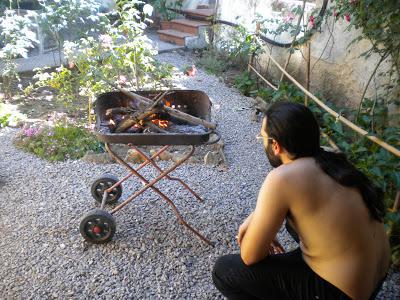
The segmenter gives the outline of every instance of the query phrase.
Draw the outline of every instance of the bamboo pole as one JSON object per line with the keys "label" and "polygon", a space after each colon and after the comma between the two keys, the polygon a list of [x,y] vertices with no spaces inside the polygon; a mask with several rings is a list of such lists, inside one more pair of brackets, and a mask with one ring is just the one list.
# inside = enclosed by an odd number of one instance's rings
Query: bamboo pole
{"label": "bamboo pole", "polygon": [[400,207],[400,191],[397,191],[395,200],[393,208],[394,213],[395,212],[399,211]]}
{"label": "bamboo pole", "polygon": [[272,56],[266,53],[270,58],[273,63],[280,69],[285,76],[290,80],[301,90],[306,94],[315,102],[326,111],[350,128],[356,132],[372,141],[400,158],[400,150],[380,139],[375,136],[371,135],[365,130],[359,127],[352,122],[343,117],[332,109],[311,93],[305,88],[289,74],[284,69]]}
{"label": "bamboo pole", "polygon": [[249,71],[250,69],[252,70],[265,82],[274,90],[276,91],[279,89],[275,86],[261,75],[254,67],[249,64]]}
{"label": "bamboo pole", "polygon": [[[307,61],[306,68],[306,88],[309,92],[310,88],[310,73],[311,55],[311,42],[308,42],[307,45],[307,52],[306,63]],[[304,105],[307,106],[308,106],[308,98],[307,94],[305,94]]]}

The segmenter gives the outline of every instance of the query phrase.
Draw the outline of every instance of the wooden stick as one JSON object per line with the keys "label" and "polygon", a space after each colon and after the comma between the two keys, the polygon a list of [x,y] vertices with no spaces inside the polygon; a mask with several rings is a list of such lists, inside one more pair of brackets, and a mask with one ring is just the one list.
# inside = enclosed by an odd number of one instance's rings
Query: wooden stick
{"label": "wooden stick", "polygon": [[107,109],[105,114],[107,117],[111,116],[115,114],[128,114],[135,113],[135,110],[131,108],[125,107],[117,107],[113,108]]}
{"label": "wooden stick", "polygon": [[397,191],[395,200],[394,204],[393,209],[394,212],[398,212],[400,208],[400,191]]}
{"label": "wooden stick", "polygon": [[375,136],[371,135],[365,130],[359,127],[336,112],[311,93],[305,88],[289,74],[284,69],[273,57],[266,52],[266,53],[270,58],[273,63],[281,70],[286,77],[290,80],[301,90],[306,94],[315,102],[326,111],[333,116],[339,121],[340,121],[349,127],[356,132],[367,138],[372,141],[399,157],[400,157],[400,150],[380,139]]}

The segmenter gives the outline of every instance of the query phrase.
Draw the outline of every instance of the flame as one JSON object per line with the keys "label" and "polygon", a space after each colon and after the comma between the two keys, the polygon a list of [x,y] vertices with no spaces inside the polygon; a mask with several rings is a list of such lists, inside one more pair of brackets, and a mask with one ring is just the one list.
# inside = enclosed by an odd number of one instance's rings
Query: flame
{"label": "flame", "polygon": [[171,102],[167,100],[165,102],[165,106],[171,107]]}
{"label": "flame", "polygon": [[169,121],[167,120],[158,119],[154,119],[150,121],[153,121],[151,122],[157,125],[162,128],[167,128],[169,125]]}

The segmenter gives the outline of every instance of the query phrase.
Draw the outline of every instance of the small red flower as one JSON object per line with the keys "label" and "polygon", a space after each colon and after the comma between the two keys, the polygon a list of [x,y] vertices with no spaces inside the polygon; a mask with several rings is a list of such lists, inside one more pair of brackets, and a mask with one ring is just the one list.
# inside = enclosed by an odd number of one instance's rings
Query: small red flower
{"label": "small red flower", "polygon": [[309,19],[309,25],[312,27],[316,26],[315,25],[315,18],[312,14]]}
{"label": "small red flower", "polygon": [[338,13],[335,8],[333,11],[333,16],[336,17],[338,16]]}
{"label": "small red flower", "polygon": [[352,21],[351,20],[350,14],[346,14],[345,17],[346,21],[348,22]]}

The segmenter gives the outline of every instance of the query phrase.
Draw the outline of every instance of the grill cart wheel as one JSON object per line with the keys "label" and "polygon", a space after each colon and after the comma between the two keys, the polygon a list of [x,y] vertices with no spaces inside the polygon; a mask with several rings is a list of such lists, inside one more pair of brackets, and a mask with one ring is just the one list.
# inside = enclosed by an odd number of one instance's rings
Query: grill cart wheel
{"label": "grill cart wheel", "polygon": [[80,226],[80,232],[82,236],[87,242],[95,244],[100,244],[110,242],[116,230],[116,223],[114,217],[109,213],[105,211],[96,209],[89,212],[85,215],[81,221]]}
{"label": "grill cart wheel", "polygon": [[[118,178],[110,174],[103,174],[102,176],[95,181],[93,183],[91,187],[91,192],[94,199],[101,204],[102,202],[103,195],[105,190],[111,187],[117,182],[118,182]],[[116,203],[121,196],[122,194],[122,188],[120,184],[119,186],[115,187],[108,195],[106,199],[106,203],[104,204],[111,204]]]}

